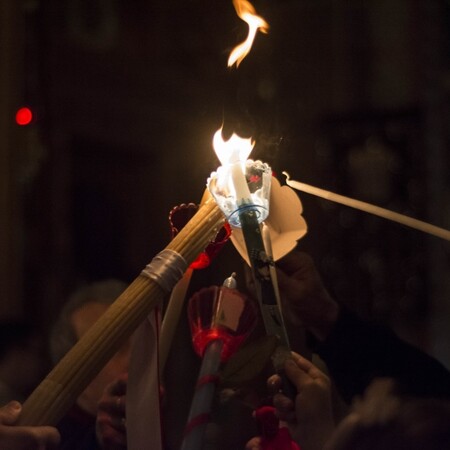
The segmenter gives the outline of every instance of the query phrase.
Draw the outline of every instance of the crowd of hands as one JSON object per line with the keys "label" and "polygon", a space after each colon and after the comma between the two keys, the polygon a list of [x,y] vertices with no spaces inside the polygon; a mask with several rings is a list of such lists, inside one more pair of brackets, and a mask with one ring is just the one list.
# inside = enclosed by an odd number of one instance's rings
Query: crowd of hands
{"label": "crowd of hands", "polygon": [[[288,426],[293,440],[302,444],[302,450],[322,450],[326,440],[331,434],[334,428],[333,416],[331,406],[330,379],[310,361],[293,352],[292,359],[286,361],[285,368],[287,377],[294,383],[298,393],[294,400],[285,396],[280,392],[281,380],[278,375],[274,375],[268,379],[268,389],[273,395],[273,402],[280,420]],[[0,448],[4,450],[30,450],[34,449],[45,450],[57,449],[60,441],[59,434],[55,427],[45,426],[24,426],[16,425],[21,412],[22,406],[18,401],[12,401],[0,409]],[[107,387],[103,396],[99,403],[96,423],[97,433],[100,448],[109,449],[126,449],[126,426],[124,420],[125,414],[126,374],[118,380]],[[262,437],[258,436],[250,440],[246,446],[246,450],[260,450]]]}
{"label": "crowd of hands", "polygon": [[[302,450],[323,450],[336,429],[333,417],[331,383],[329,377],[309,360],[293,352],[292,357],[285,362],[285,373],[294,385],[297,392],[295,398],[289,398],[280,392],[281,380],[278,375],[271,376],[267,381],[267,387],[273,398],[273,405],[281,424],[287,428],[293,441],[299,444]],[[311,258],[306,253],[292,252],[277,263],[277,271],[279,287],[282,294],[284,315],[294,324],[301,326],[310,332],[320,341],[327,338],[339,314],[339,306],[326,290]],[[54,427],[44,426],[24,426],[16,425],[21,413],[21,405],[17,402],[12,402],[0,409],[0,448],[15,450],[48,450],[58,448],[59,436],[58,432]],[[97,437],[102,449],[126,449],[125,399],[127,379],[125,375],[107,387],[99,404],[96,422]],[[246,450],[263,450],[262,436],[255,436],[246,445]]]}

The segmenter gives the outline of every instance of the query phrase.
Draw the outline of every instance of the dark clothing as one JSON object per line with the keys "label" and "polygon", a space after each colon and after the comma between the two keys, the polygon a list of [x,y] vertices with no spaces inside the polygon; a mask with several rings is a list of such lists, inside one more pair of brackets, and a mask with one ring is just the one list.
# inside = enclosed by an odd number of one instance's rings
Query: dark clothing
{"label": "dark clothing", "polygon": [[61,435],[61,441],[58,450],[99,450],[100,448],[96,440],[95,427],[95,418],[82,410],[75,404],[62,420],[56,426]]}
{"label": "dark clothing", "polygon": [[362,394],[369,384],[377,377],[392,377],[397,383],[401,393],[424,397],[450,398],[450,373],[439,361],[400,339],[395,333],[385,326],[362,320],[343,308],[334,329],[324,342],[319,344],[316,351],[328,366],[330,374],[342,396],[348,402],[356,395]]}

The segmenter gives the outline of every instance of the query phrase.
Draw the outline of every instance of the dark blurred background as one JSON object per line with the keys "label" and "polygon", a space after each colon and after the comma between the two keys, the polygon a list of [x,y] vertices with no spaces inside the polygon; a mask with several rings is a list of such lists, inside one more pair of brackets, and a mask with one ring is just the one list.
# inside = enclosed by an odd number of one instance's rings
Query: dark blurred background
{"label": "dark blurred background", "polygon": [[[45,330],[68,295],[79,283],[113,276],[131,282],[158,251],[169,242],[168,212],[179,203],[200,201],[208,175],[219,166],[211,144],[213,133],[222,125],[251,135],[257,142],[251,157],[268,161],[283,183],[282,170],[287,170],[292,178],[450,228],[449,123],[450,103],[450,2],[446,0],[271,0],[255,0],[253,4],[270,25],[269,35],[258,34],[253,50],[237,70],[225,67],[230,50],[246,36],[247,26],[236,16],[231,0],[127,0],[2,0],[0,7],[0,317],[30,317]],[[310,253],[336,296],[360,314],[386,321],[406,339],[432,353],[450,368],[450,243],[366,214],[300,193],[309,232],[297,247]],[[223,272],[220,257],[214,264],[214,276],[225,278],[229,266],[241,264],[233,248],[223,253]],[[27,105],[34,114],[31,124],[19,126],[15,120],[16,110]]]}

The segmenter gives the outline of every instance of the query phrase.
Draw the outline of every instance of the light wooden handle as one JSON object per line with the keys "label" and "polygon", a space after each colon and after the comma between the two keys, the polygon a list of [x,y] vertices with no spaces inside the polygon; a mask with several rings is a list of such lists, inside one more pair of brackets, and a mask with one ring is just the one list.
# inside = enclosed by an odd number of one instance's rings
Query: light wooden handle
{"label": "light wooden handle", "polygon": [[[90,382],[140,324],[167,293],[153,280],[140,274],[115,301],[104,314],[52,370],[24,403],[20,419],[20,425],[55,425],[63,417]],[[209,199],[181,231],[169,244],[166,249],[175,251],[183,257],[189,266],[214,237],[225,222],[225,218],[213,199]]]}

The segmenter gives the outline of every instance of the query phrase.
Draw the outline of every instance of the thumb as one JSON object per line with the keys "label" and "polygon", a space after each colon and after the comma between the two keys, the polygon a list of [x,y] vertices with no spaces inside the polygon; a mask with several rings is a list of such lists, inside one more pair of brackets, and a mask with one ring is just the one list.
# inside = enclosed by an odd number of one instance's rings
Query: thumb
{"label": "thumb", "polygon": [[6,425],[13,425],[17,420],[19,416],[22,409],[22,405],[16,401],[12,401],[0,409],[0,423]]}
{"label": "thumb", "polygon": [[262,448],[261,437],[254,437],[248,441],[246,445],[245,450],[262,450]]}
{"label": "thumb", "polygon": [[297,390],[297,393],[301,391],[303,387],[305,382],[310,378],[305,371],[296,364],[293,359],[287,359],[285,363],[285,371],[288,377],[294,385]]}

